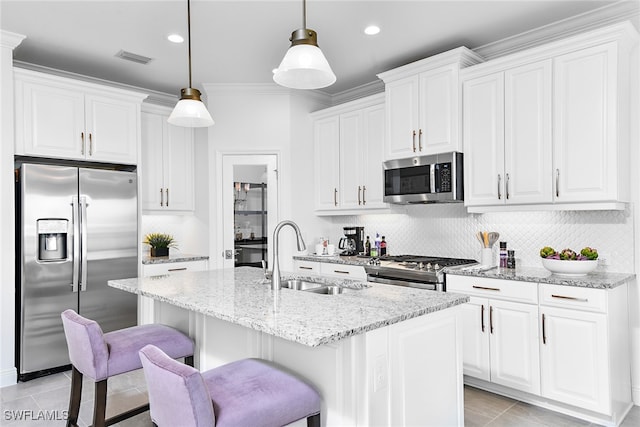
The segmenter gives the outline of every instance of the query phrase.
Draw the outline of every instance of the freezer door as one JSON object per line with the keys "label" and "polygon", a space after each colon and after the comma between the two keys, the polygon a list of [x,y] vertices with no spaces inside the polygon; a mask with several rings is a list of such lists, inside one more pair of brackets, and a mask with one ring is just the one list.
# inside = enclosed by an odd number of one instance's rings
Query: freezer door
{"label": "freezer door", "polygon": [[81,236],[81,252],[86,255],[82,262],[79,298],[80,302],[80,314],[97,321],[105,332],[135,325],[137,321],[137,297],[132,294],[109,287],[106,281],[114,279],[137,277],[138,232],[137,213],[137,178],[134,172],[115,171],[80,168],[79,173],[79,194],[82,223],[81,229],[86,233]]}
{"label": "freezer door", "polygon": [[74,236],[74,222],[73,201],[77,199],[77,168],[45,165],[23,164],[20,171],[19,213],[18,217],[20,233],[18,244],[19,251],[16,255],[20,262],[17,278],[17,294],[19,305],[19,329],[17,346],[19,350],[19,374],[24,374],[69,364],[68,353],[60,315],[63,310],[70,308],[77,310],[78,294],[73,292],[72,285],[73,280]]}

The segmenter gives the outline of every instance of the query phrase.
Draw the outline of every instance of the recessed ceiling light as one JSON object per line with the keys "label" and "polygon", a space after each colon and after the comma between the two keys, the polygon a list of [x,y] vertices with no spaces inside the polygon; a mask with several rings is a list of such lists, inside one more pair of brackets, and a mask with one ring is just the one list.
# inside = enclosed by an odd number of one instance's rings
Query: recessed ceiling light
{"label": "recessed ceiling light", "polygon": [[180,43],[184,42],[184,38],[180,35],[178,34],[171,34],[166,38],[170,41],[174,43]]}
{"label": "recessed ceiling light", "polygon": [[378,26],[374,25],[369,25],[371,26],[367,26],[364,30],[364,33],[367,35],[375,35],[379,33],[380,32],[380,28]]}

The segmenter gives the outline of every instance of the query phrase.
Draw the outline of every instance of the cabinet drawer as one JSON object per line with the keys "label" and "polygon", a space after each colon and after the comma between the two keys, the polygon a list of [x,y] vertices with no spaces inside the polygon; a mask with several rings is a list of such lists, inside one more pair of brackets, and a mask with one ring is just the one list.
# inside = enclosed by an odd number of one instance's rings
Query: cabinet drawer
{"label": "cabinet drawer", "polygon": [[335,277],[341,277],[358,280],[366,280],[366,273],[363,266],[357,265],[340,264],[328,263],[320,263],[320,274]]}
{"label": "cabinet drawer", "polygon": [[299,260],[294,260],[293,263],[294,271],[307,274],[320,274],[320,263],[318,262]]}
{"label": "cabinet drawer", "polygon": [[148,276],[170,274],[178,273],[186,271],[202,271],[208,268],[208,260],[200,260],[198,261],[191,261],[156,264],[147,264],[143,265],[143,275]]}
{"label": "cabinet drawer", "polygon": [[606,313],[607,307],[607,291],[603,289],[598,289],[568,286],[548,284],[541,283],[539,290],[540,305],[565,308],[578,309],[586,311],[601,312]]}
{"label": "cabinet drawer", "polygon": [[475,296],[537,304],[538,300],[538,283],[488,278],[484,278],[468,276],[460,276],[447,274],[446,279],[446,287],[447,291],[467,294]]}

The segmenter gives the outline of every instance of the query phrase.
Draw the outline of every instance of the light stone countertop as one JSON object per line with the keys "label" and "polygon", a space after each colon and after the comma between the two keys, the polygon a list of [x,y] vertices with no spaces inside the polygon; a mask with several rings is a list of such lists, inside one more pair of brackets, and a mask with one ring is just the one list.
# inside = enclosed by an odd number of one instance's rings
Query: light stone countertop
{"label": "light stone countertop", "polygon": [[484,271],[471,269],[465,270],[458,270],[445,273],[448,275],[458,275],[497,279],[544,283],[559,285],[600,289],[608,289],[617,287],[634,278],[636,274],[628,273],[613,273],[598,271],[582,276],[565,276],[552,273],[544,268],[526,267],[518,267],[514,269],[495,268]]}
{"label": "light stone countertop", "polygon": [[172,263],[193,261],[208,260],[209,256],[198,255],[190,254],[176,253],[169,250],[169,256],[165,257],[151,257],[150,255],[146,254],[142,256],[142,265],[157,264]]}
{"label": "light stone countertop", "polygon": [[[275,293],[263,277],[262,270],[250,267],[233,268],[116,280],[109,280],[109,286],[164,302],[305,345],[312,347],[330,343],[408,319],[449,308],[467,302],[468,296],[452,293],[446,293],[348,280],[313,277],[312,280],[323,279],[326,284],[338,284],[346,288],[341,295],[326,295],[283,288]],[[298,274],[282,273],[283,279],[310,277]]]}
{"label": "light stone countertop", "polygon": [[310,254],[308,255],[294,255],[293,258],[295,260],[318,262],[331,263],[351,265],[367,265],[370,258],[359,257],[355,256],[347,256],[333,255],[329,256],[315,255]]}

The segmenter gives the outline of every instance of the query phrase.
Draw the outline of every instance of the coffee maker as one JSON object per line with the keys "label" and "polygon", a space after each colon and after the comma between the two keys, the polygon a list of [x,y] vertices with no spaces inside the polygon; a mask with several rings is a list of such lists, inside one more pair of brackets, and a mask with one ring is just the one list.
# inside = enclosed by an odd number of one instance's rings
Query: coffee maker
{"label": "coffee maker", "polygon": [[355,243],[355,247],[356,255],[364,252],[365,235],[364,234],[364,227],[351,226],[349,227],[343,227],[343,232],[345,237],[349,239],[353,239]]}

